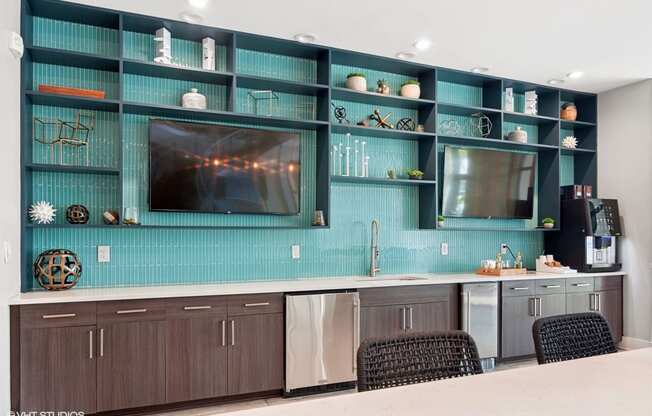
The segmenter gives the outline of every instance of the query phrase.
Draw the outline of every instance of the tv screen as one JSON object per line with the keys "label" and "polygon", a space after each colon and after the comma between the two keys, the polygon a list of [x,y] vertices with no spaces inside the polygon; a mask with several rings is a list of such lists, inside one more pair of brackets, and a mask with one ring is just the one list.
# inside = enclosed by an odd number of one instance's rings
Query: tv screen
{"label": "tv screen", "polygon": [[150,211],[183,211],[229,213],[296,215],[300,209],[300,136],[294,133],[245,128],[151,119],[149,131],[149,144],[150,158],[149,175],[150,187],[149,191]]}
{"label": "tv screen", "polygon": [[537,158],[534,154],[445,146],[442,203],[442,212],[444,216],[457,217],[511,218],[533,218],[533,199],[535,183]]}

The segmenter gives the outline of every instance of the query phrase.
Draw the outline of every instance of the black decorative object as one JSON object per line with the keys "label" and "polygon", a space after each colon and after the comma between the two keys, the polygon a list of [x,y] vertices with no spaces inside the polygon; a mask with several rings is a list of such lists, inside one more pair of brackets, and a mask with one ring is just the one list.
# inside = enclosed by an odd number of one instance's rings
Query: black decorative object
{"label": "black decorative object", "polygon": [[395,127],[392,124],[387,121],[391,116],[392,114],[391,112],[384,116],[385,117],[381,116],[379,109],[375,109],[371,115],[369,117],[370,120],[376,121],[377,125],[374,127],[378,127],[392,129]]}
{"label": "black decorative object", "polygon": [[360,345],[357,355],[357,361],[358,391],[365,391],[418,383],[482,373],[481,363],[475,342],[470,335],[462,331],[438,331],[418,334],[403,335],[392,338],[366,340]]}
{"label": "black decorative object", "polygon": [[534,324],[532,329],[537,359],[539,364],[563,361],[617,352],[611,331],[607,322],[603,316],[597,313],[578,313],[574,314],[561,315],[538,319]]}
{"label": "black decorative object", "polygon": [[343,106],[337,106],[333,103],[330,104],[334,108],[333,112],[336,119],[340,124],[344,121],[348,124],[350,124],[349,120],[346,117],[347,112],[345,107]]}
{"label": "black decorative object", "polygon": [[398,122],[396,126],[396,129],[400,130],[409,131],[415,131],[416,129],[416,124],[414,120],[411,118],[407,117],[405,118],[401,118]]}
{"label": "black decorative object", "polygon": [[68,289],[76,285],[82,273],[82,266],[76,254],[70,250],[64,249],[52,249],[43,252],[38,256],[33,265],[33,274],[40,286],[48,290],[61,290]]}
{"label": "black decorative object", "polygon": [[66,220],[71,224],[84,224],[88,223],[89,219],[89,213],[88,209],[84,206],[80,204],[70,205],[66,210]]}

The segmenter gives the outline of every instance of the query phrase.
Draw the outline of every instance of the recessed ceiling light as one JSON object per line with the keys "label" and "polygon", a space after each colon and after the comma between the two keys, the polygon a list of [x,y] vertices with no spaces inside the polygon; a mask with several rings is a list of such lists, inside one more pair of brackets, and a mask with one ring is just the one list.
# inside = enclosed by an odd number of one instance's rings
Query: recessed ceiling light
{"label": "recessed ceiling light", "polygon": [[403,51],[401,52],[400,52],[395,55],[397,58],[407,60],[415,58],[416,54],[412,52],[407,51]]}
{"label": "recessed ceiling light", "polygon": [[294,37],[295,40],[301,43],[313,43],[315,42],[317,38],[315,35],[307,33],[299,33],[301,34],[296,34]]}
{"label": "recessed ceiling light", "polygon": [[420,51],[424,51],[430,48],[432,43],[429,39],[427,39],[423,38],[416,41],[413,45],[416,49]]}
{"label": "recessed ceiling light", "polygon": [[207,7],[207,6],[210,2],[210,0],[187,0],[189,5],[194,8],[199,9],[203,9]]}
{"label": "recessed ceiling light", "polygon": [[551,79],[547,81],[549,83],[547,84],[555,85],[564,83],[564,80],[562,79]]}
{"label": "recessed ceiling light", "polygon": [[577,79],[582,77],[585,74],[581,71],[574,71],[567,74],[567,78],[573,79]]}
{"label": "recessed ceiling light", "polygon": [[485,73],[489,71],[489,68],[487,67],[473,67],[472,69],[471,67],[471,72],[476,73]]}
{"label": "recessed ceiling light", "polygon": [[180,13],[180,18],[184,21],[188,23],[195,24],[199,23],[202,21],[202,17],[199,15],[194,13],[188,12],[184,12]]}

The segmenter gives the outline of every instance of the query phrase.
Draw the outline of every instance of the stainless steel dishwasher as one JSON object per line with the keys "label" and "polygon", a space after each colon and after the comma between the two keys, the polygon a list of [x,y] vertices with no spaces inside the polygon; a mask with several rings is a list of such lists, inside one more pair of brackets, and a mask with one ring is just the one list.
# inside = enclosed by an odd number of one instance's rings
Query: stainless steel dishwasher
{"label": "stainless steel dishwasher", "polygon": [[289,395],[295,390],[318,386],[325,386],[356,381],[356,355],[360,340],[360,319],[359,296],[356,291],[351,293],[335,293],[286,295],[286,367],[285,390]]}
{"label": "stainless steel dishwasher", "polygon": [[462,321],[462,329],[472,336],[477,346],[483,369],[487,370],[491,370],[495,368],[495,361],[498,354],[498,284],[494,282],[491,283],[463,284],[461,293],[462,299],[462,309],[461,313]]}

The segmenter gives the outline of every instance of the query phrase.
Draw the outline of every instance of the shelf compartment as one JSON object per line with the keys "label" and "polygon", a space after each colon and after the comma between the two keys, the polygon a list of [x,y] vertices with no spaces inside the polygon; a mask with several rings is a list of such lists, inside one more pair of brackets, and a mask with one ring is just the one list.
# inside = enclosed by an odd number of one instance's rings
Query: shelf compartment
{"label": "shelf compartment", "polygon": [[119,175],[121,170],[117,168],[103,167],[80,166],[66,165],[48,164],[34,163],[29,163],[24,166],[29,171],[52,172],[62,172],[81,173],[105,175]]}
{"label": "shelf compartment", "polygon": [[183,118],[189,118],[195,120],[234,123],[256,123],[273,127],[314,130],[322,127],[326,127],[328,123],[323,121],[297,120],[279,117],[269,117],[223,111],[202,110],[190,109],[178,106],[149,104],[145,103],[128,102],[124,102],[123,105],[124,112],[129,113],[160,117]]}
{"label": "shelf compartment", "polygon": [[574,103],[577,109],[577,121],[569,123],[582,124],[595,124],[597,121],[597,97],[595,94],[585,93],[567,90],[561,90],[560,92],[559,111],[564,103]]}
{"label": "shelf compartment", "polygon": [[436,185],[436,181],[432,180],[415,180],[400,178],[395,179],[375,177],[359,177],[353,176],[331,175],[331,182],[353,183],[368,184],[393,185],[424,186],[431,185]]}
{"label": "shelf compartment", "polygon": [[30,46],[25,48],[29,58],[32,62],[62,66],[69,66],[92,69],[117,72],[119,69],[119,59],[115,58],[107,58],[106,56],[88,53],[37,46]]}
{"label": "shelf compartment", "polygon": [[489,139],[466,136],[458,136],[438,135],[438,142],[444,144],[463,145],[494,148],[501,148],[515,150],[544,151],[558,151],[558,146],[532,143],[521,143],[498,139]]}
{"label": "shelf compartment", "polygon": [[309,94],[304,94],[288,93],[266,89],[261,90],[238,87],[236,91],[236,112],[244,114],[249,114],[266,117],[269,116],[286,118],[296,120],[328,120],[329,111],[328,90],[322,90],[317,95]]}
{"label": "shelf compartment", "polygon": [[182,80],[206,83],[211,83],[223,85],[230,85],[233,77],[233,73],[206,70],[195,68],[158,64],[154,62],[149,62],[130,59],[123,59],[123,72],[127,74],[141,75],[143,76]]}
{"label": "shelf compartment", "polygon": [[26,97],[31,104],[40,105],[53,106],[70,107],[82,109],[118,112],[119,110],[119,101],[108,99],[95,99],[91,98],[61,95],[28,90],[25,93]]}
{"label": "shelf compartment", "polygon": [[26,3],[27,8],[25,11],[27,15],[43,17],[58,20],[85,24],[95,26],[118,29],[119,23],[119,16],[118,12],[85,5],[66,2],[49,0],[28,0]]}
{"label": "shelf compartment", "polygon": [[332,132],[338,134],[345,134],[349,133],[353,135],[391,139],[414,140],[418,140],[426,138],[435,138],[435,133],[419,132],[390,129],[377,128],[373,127],[368,127],[346,124],[331,123]]}
{"label": "shelf compartment", "polygon": [[559,90],[553,88],[527,82],[508,80],[503,80],[503,94],[506,88],[512,88],[514,95],[514,111],[506,111],[506,113],[515,114],[522,114],[524,110],[524,104],[525,102],[524,95],[526,91],[536,91],[538,98],[538,114],[542,117],[547,117],[555,119],[559,119]]}
{"label": "shelf compartment", "polygon": [[416,99],[404,97],[396,95],[385,95],[369,91],[365,92],[353,90],[348,88],[338,87],[333,87],[331,90],[331,94],[333,99],[360,103],[374,105],[382,105],[402,108],[417,109],[429,106],[434,106],[435,102],[431,100],[423,99]]}
{"label": "shelf compartment", "polygon": [[503,137],[506,137],[509,132],[520,127],[528,133],[528,141],[555,146],[559,146],[559,124],[557,120],[548,117],[527,115],[516,113],[506,112],[503,116],[503,130],[502,128]]}
{"label": "shelf compartment", "polygon": [[472,115],[478,113],[482,113],[491,119],[492,127],[489,137],[490,139],[499,140],[501,137],[502,123],[502,119],[500,111],[490,109],[450,104],[437,104],[437,130],[438,134],[446,134],[442,128],[443,123],[450,121],[456,122],[462,130],[462,136],[482,138],[476,135],[476,131],[471,127]]}
{"label": "shelf compartment", "polygon": [[324,84],[309,83],[297,81],[293,81],[246,74],[238,74],[236,78],[236,83],[238,87],[259,90],[271,90],[278,92],[293,94],[312,95],[318,96],[327,93],[328,89],[328,86]]}
{"label": "shelf compartment", "polygon": [[501,94],[502,88],[502,81],[498,79],[483,75],[475,74],[454,70],[447,70],[441,69],[437,71],[437,100],[440,105],[446,104],[473,107],[487,111],[491,109],[500,111],[502,107],[502,99]]}
{"label": "shelf compartment", "polygon": [[562,121],[560,127],[560,133],[559,142],[561,147],[562,140],[568,136],[575,136],[578,141],[578,150],[583,151],[595,151],[597,148],[597,126],[591,125],[592,124],[574,123],[570,124]]}

